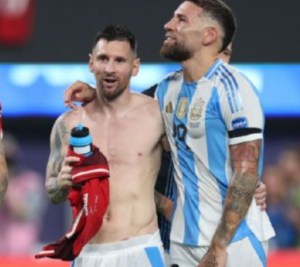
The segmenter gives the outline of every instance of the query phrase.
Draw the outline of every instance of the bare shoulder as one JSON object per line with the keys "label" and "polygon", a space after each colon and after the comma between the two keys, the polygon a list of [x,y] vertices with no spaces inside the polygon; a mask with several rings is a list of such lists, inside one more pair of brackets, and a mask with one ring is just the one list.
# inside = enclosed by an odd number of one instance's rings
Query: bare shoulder
{"label": "bare shoulder", "polygon": [[152,116],[156,116],[161,117],[160,106],[159,108],[159,103],[157,100],[145,95],[136,93],[133,93],[133,97],[135,102],[138,109],[147,113]]}
{"label": "bare shoulder", "polygon": [[53,127],[52,132],[58,133],[62,140],[63,140],[66,138],[70,131],[70,123],[72,120],[72,112],[66,112],[59,116],[55,122],[55,123]]}
{"label": "bare shoulder", "polygon": [[137,115],[139,118],[141,124],[146,123],[147,125],[151,125],[152,129],[157,129],[157,133],[161,136],[165,133],[164,123],[161,111],[160,110],[159,102],[155,99],[151,98],[151,97],[140,94],[135,94],[136,107],[133,109],[133,113]]}
{"label": "bare shoulder", "polygon": [[72,128],[76,126],[76,125],[79,121],[80,115],[82,111],[78,110],[74,111],[73,110],[64,113],[59,116],[55,122],[52,129],[51,138],[52,142],[54,140],[60,139],[61,140],[61,144],[64,148],[67,144],[68,146],[70,133]]}
{"label": "bare shoulder", "polygon": [[87,108],[85,107],[81,107],[76,110],[71,110],[64,113],[60,115],[57,119],[55,124],[56,124],[61,128],[62,134],[63,135],[67,134],[66,133],[66,132],[70,132],[70,130],[83,120],[87,112],[86,111]]}

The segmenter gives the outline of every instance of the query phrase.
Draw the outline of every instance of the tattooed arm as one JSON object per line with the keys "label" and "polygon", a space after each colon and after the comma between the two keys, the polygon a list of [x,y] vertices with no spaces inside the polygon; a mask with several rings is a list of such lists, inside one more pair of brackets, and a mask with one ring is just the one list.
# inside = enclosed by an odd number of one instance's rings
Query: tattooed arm
{"label": "tattooed arm", "polygon": [[53,127],[50,139],[50,154],[47,166],[46,177],[46,189],[48,197],[54,204],[60,203],[66,200],[69,190],[73,184],[71,180],[71,170],[72,168],[68,165],[72,162],[77,161],[77,158],[71,157],[65,157],[68,144],[69,133],[66,126],[65,116],[64,115],[55,122]]}
{"label": "tattooed arm", "polygon": [[2,205],[2,201],[3,203],[4,198],[8,185],[8,173],[7,168],[4,151],[4,150],[1,138],[0,141],[0,208]]}
{"label": "tattooed arm", "polygon": [[202,267],[206,266],[215,267],[226,266],[227,256],[226,248],[233,237],[238,227],[246,215],[250,206],[258,180],[258,167],[261,145],[261,140],[256,140],[231,146],[231,151],[232,165],[234,172],[232,181],[228,189],[228,191],[221,220],[213,238],[212,242],[208,251],[199,266]]}

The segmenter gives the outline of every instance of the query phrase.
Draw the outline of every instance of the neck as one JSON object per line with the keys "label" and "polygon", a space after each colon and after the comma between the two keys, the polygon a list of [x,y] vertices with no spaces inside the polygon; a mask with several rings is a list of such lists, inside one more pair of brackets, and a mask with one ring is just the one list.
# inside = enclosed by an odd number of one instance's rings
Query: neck
{"label": "neck", "polygon": [[184,76],[184,80],[188,82],[194,82],[199,80],[204,77],[208,70],[211,68],[218,58],[217,54],[215,55],[211,53],[208,52],[210,51],[204,51],[202,50],[197,53],[190,59],[181,63],[183,70]]}
{"label": "neck", "polygon": [[108,116],[115,115],[121,115],[127,111],[130,105],[131,95],[129,88],[126,88],[120,95],[115,98],[110,100],[106,98],[97,91],[97,96],[96,107],[99,111]]}

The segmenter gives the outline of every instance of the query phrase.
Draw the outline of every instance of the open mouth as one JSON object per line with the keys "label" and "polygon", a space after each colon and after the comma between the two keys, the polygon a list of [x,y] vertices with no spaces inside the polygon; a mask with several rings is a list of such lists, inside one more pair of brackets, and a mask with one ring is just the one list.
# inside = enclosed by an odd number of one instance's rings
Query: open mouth
{"label": "open mouth", "polygon": [[104,78],[103,80],[103,84],[107,87],[114,87],[117,83],[119,81],[115,78]]}
{"label": "open mouth", "polygon": [[174,37],[168,36],[166,36],[165,39],[165,41],[163,42],[168,43],[175,42],[176,41]]}

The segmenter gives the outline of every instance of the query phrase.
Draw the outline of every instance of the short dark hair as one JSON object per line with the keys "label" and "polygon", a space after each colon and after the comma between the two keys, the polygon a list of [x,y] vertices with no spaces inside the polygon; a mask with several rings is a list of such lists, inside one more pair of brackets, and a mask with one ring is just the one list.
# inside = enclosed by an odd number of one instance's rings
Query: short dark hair
{"label": "short dark hair", "polygon": [[237,27],[236,18],[233,12],[227,4],[220,0],[183,0],[183,2],[187,1],[191,2],[200,7],[214,19],[219,23],[222,28],[224,32],[224,34],[222,46],[220,52],[224,51],[227,47],[232,41]]}
{"label": "short dark hair", "polygon": [[98,32],[94,39],[93,48],[94,49],[100,39],[103,39],[109,42],[112,41],[125,41],[129,43],[130,45],[131,50],[136,54],[137,54],[137,42],[135,37],[131,31],[125,27],[119,25],[111,24],[107,26],[102,30],[103,31]]}

